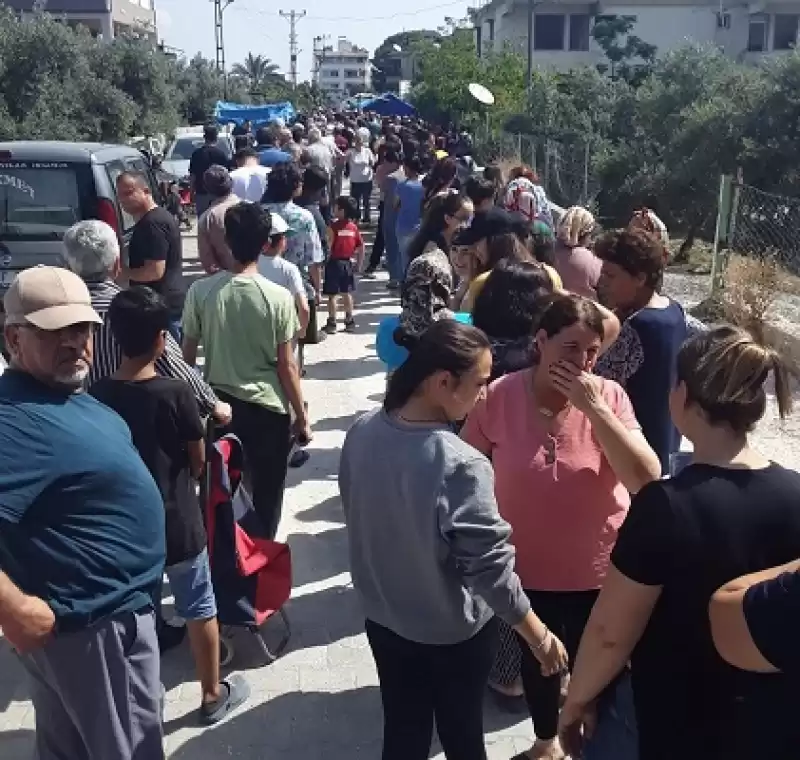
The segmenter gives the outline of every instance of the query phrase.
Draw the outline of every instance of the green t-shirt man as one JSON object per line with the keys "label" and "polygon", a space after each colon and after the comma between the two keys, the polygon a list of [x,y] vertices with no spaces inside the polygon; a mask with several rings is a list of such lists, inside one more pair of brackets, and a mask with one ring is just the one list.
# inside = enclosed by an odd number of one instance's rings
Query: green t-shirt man
{"label": "green t-shirt man", "polygon": [[290,405],[277,373],[278,347],[293,340],[300,328],[293,299],[287,290],[258,274],[239,274],[223,271],[192,283],[186,298],[182,326],[186,337],[203,343],[205,352],[204,377],[211,386],[240,400],[262,406],[279,413],[290,414]]}

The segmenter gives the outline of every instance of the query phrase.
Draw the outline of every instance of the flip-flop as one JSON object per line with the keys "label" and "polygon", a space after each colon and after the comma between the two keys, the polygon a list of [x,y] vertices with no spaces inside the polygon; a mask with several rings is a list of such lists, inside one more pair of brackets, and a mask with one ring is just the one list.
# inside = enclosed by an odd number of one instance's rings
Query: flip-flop
{"label": "flip-flop", "polygon": [[250,695],[250,687],[242,676],[237,674],[221,681],[221,686],[225,688],[228,692],[226,697],[221,695],[220,699],[212,704],[202,704],[200,712],[200,721],[206,725],[212,725],[219,722],[245,702]]}

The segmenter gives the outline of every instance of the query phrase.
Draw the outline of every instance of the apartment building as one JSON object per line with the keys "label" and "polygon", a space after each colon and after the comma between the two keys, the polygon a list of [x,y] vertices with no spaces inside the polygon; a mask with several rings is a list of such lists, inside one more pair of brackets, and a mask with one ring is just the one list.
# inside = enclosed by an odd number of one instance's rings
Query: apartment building
{"label": "apartment building", "polygon": [[[151,39],[155,42],[157,38],[157,28],[155,0],[49,0],[43,4],[44,10],[72,26],[83,25],[96,35],[108,40],[123,34],[134,34]],[[3,0],[5,5],[18,12],[23,16],[32,13],[37,3],[33,0]]]}
{"label": "apartment building", "polygon": [[604,55],[590,33],[597,15],[624,15],[636,18],[632,32],[646,42],[656,46],[659,54],[689,43],[712,43],[739,60],[750,60],[791,50],[797,42],[800,31],[800,0],[746,2],[742,0],[604,0],[592,3],[574,0],[492,0],[478,8],[475,17],[476,42],[480,54],[509,45],[527,55],[529,11],[532,7],[533,25],[531,44],[534,65],[566,70],[582,65],[594,65],[604,62]]}
{"label": "apartment building", "polygon": [[321,89],[330,95],[353,95],[357,93],[369,91],[371,81],[368,51],[355,45],[344,37],[339,37],[336,46],[325,46],[315,52],[315,80]]}

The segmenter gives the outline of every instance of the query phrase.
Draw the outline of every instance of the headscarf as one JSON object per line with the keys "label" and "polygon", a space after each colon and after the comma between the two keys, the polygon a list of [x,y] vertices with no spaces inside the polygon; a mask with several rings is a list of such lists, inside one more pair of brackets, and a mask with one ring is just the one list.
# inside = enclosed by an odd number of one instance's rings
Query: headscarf
{"label": "headscarf", "polygon": [[552,228],[553,220],[549,202],[543,188],[524,177],[519,177],[509,182],[503,195],[502,206],[508,211],[520,214],[529,222],[542,221]]}
{"label": "headscarf", "polygon": [[595,227],[595,219],[592,213],[583,207],[577,206],[572,206],[565,213],[559,222],[557,232],[557,237],[562,243],[571,248],[578,246],[581,240],[592,233]]}
{"label": "headscarf", "polygon": [[633,216],[628,226],[628,229],[642,229],[660,239],[662,243],[666,248],[669,244],[669,236],[666,226],[663,222],[654,212],[649,209],[643,207],[634,211]]}

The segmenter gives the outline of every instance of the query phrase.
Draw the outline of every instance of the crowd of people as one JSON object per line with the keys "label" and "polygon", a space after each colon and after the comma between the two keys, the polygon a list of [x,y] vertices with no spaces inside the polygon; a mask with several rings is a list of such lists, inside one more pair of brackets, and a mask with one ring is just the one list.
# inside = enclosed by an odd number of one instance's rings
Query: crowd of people
{"label": "crowd of people", "polygon": [[[792,408],[787,365],[780,355],[735,326],[703,327],[661,288],[668,259],[666,227],[649,208],[637,208],[625,228],[601,234],[590,209],[554,207],[531,167],[490,165],[476,173],[467,135],[410,120],[317,112],[295,125],[238,126],[235,166],[228,166],[214,126],[190,162],[202,274],[185,291],[180,218],[157,204],[147,175],[125,171],[115,180],[121,205],[136,221],[124,258],[115,231],[99,220],[80,221],[63,237],[65,268],[38,267],[19,274],[5,297],[5,346],[11,363],[0,379],[0,626],[31,677],[40,760],[157,760],[164,757],[159,655],[188,636],[199,685],[199,720],[211,726],[247,703],[250,688],[242,676],[221,676],[217,604],[197,484],[205,468],[206,438],[232,431],[243,444],[245,485],[264,538],[275,539],[281,518],[288,465],[300,465],[313,432],[302,386],[304,348],[343,330],[356,331],[358,277],[374,278],[384,265],[398,308],[376,343],[389,375],[384,403],[352,425],[342,449],[338,480],[348,532],[352,581],[361,599],[384,708],[383,760],[422,760],[429,755],[434,724],[447,760],[486,760],[482,703],[488,686],[504,709],[529,713],[537,739],[517,760],[573,758],[634,760],[795,758],[800,750],[800,726],[793,720],[800,557],[800,475],[767,460],[748,444],[748,435],[765,413],[770,382],[782,417]],[[184,627],[164,621],[160,604],[165,571]],[[680,453],[684,440],[692,445],[691,463]],[[374,228],[371,251],[363,233]]]}

